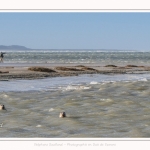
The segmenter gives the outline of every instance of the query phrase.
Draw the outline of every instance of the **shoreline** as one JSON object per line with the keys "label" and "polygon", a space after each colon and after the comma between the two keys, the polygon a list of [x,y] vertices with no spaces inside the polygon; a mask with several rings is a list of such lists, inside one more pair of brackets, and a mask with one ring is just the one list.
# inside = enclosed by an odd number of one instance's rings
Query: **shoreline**
{"label": "shoreline", "polygon": [[[19,80],[27,80],[42,79],[50,77],[58,77],[73,76],[77,76],[83,74],[114,74],[112,75],[119,74],[139,74],[150,73],[150,66],[137,66],[133,65],[121,66],[110,65],[100,66],[97,64],[90,64],[92,65],[86,64],[81,65],[79,64],[60,64],[62,65],[56,64],[33,64],[25,65],[21,66],[21,64],[17,65],[19,66],[11,65],[4,64],[0,66],[0,81]],[[41,70],[34,70],[35,68],[37,69],[37,68]]]}

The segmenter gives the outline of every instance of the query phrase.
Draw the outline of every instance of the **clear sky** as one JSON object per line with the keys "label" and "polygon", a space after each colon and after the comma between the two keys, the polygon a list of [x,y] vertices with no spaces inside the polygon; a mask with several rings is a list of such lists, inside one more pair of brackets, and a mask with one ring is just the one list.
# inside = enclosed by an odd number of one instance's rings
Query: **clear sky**
{"label": "clear sky", "polygon": [[133,50],[150,50],[150,13],[129,13],[121,12],[117,13],[113,12],[108,13],[96,12],[87,13],[75,12],[59,13],[49,12],[45,13],[39,12],[33,12],[35,13],[28,12],[20,13],[22,12],[12,13],[8,13],[0,12],[0,45],[20,45],[35,49],[110,49]]}

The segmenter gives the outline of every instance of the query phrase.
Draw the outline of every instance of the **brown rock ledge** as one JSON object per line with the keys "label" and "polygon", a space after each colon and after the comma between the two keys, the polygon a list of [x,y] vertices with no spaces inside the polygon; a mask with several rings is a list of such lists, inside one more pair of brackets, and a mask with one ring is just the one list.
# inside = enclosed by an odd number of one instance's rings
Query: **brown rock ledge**
{"label": "brown rock ledge", "polygon": [[115,65],[107,65],[104,67],[118,67]]}
{"label": "brown rock ledge", "polygon": [[40,79],[50,77],[56,77],[73,76],[77,76],[83,74],[123,74],[133,74],[138,72],[139,73],[150,73],[150,66],[146,66],[130,67],[130,69],[129,70],[126,66],[110,67],[111,68],[107,67],[95,66],[89,66],[91,67],[80,65],[78,69],[77,67],[77,66],[57,66],[59,67],[50,65],[47,67],[28,67],[30,66],[22,67],[5,67],[1,66],[0,69],[1,73],[0,74],[0,81],[5,81],[15,79]]}
{"label": "brown rock ledge", "polygon": [[64,71],[83,71],[80,69],[73,68],[67,67],[57,67],[54,69]]}
{"label": "brown rock ledge", "polygon": [[31,67],[27,69],[33,71],[46,72],[56,72],[56,71],[48,68],[42,67]]}

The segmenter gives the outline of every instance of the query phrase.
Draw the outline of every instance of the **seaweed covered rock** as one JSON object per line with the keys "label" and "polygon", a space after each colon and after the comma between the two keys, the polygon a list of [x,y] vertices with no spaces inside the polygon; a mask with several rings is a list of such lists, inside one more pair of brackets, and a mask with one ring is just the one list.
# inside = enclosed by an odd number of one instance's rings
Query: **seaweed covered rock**
{"label": "seaweed covered rock", "polygon": [[48,72],[48,73],[52,72],[56,72],[56,71],[48,68],[42,67],[32,67],[28,68],[28,70],[35,71],[44,72]]}
{"label": "seaweed covered rock", "polygon": [[118,67],[115,65],[107,65],[104,67]]}
{"label": "seaweed covered rock", "polygon": [[83,65],[76,65],[78,66],[74,66],[77,67],[86,67]]}
{"label": "seaweed covered rock", "polygon": [[55,69],[63,71],[83,71],[80,69],[72,68],[66,67],[56,67]]}
{"label": "seaweed covered rock", "polygon": [[82,70],[87,71],[97,71],[99,70],[93,69],[95,68],[85,67],[86,66],[82,67]]}
{"label": "seaweed covered rock", "polygon": [[125,67],[137,67],[139,66],[133,65],[128,65]]}
{"label": "seaweed covered rock", "polygon": [[0,73],[9,73],[9,71],[0,71]]}

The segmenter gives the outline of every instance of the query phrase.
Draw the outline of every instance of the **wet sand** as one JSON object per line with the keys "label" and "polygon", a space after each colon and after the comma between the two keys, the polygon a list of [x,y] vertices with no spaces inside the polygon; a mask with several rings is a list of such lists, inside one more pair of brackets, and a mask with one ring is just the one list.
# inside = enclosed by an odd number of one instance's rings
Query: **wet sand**
{"label": "wet sand", "polygon": [[[150,73],[150,66],[138,66],[132,65],[122,66],[108,65],[104,66],[100,66],[96,64],[91,64],[93,65],[88,64],[84,65],[70,64],[69,65],[65,64],[38,64],[30,65],[13,65],[9,66],[7,65],[0,66],[0,81],[5,81],[15,79],[40,79],[48,77],[56,77],[73,76],[77,76],[81,74],[127,74],[146,73]],[[29,70],[29,68],[33,68],[34,67],[42,69],[40,72],[39,70],[37,71]],[[53,71],[47,71],[47,69],[51,69]],[[45,71],[43,70],[46,69]]]}

